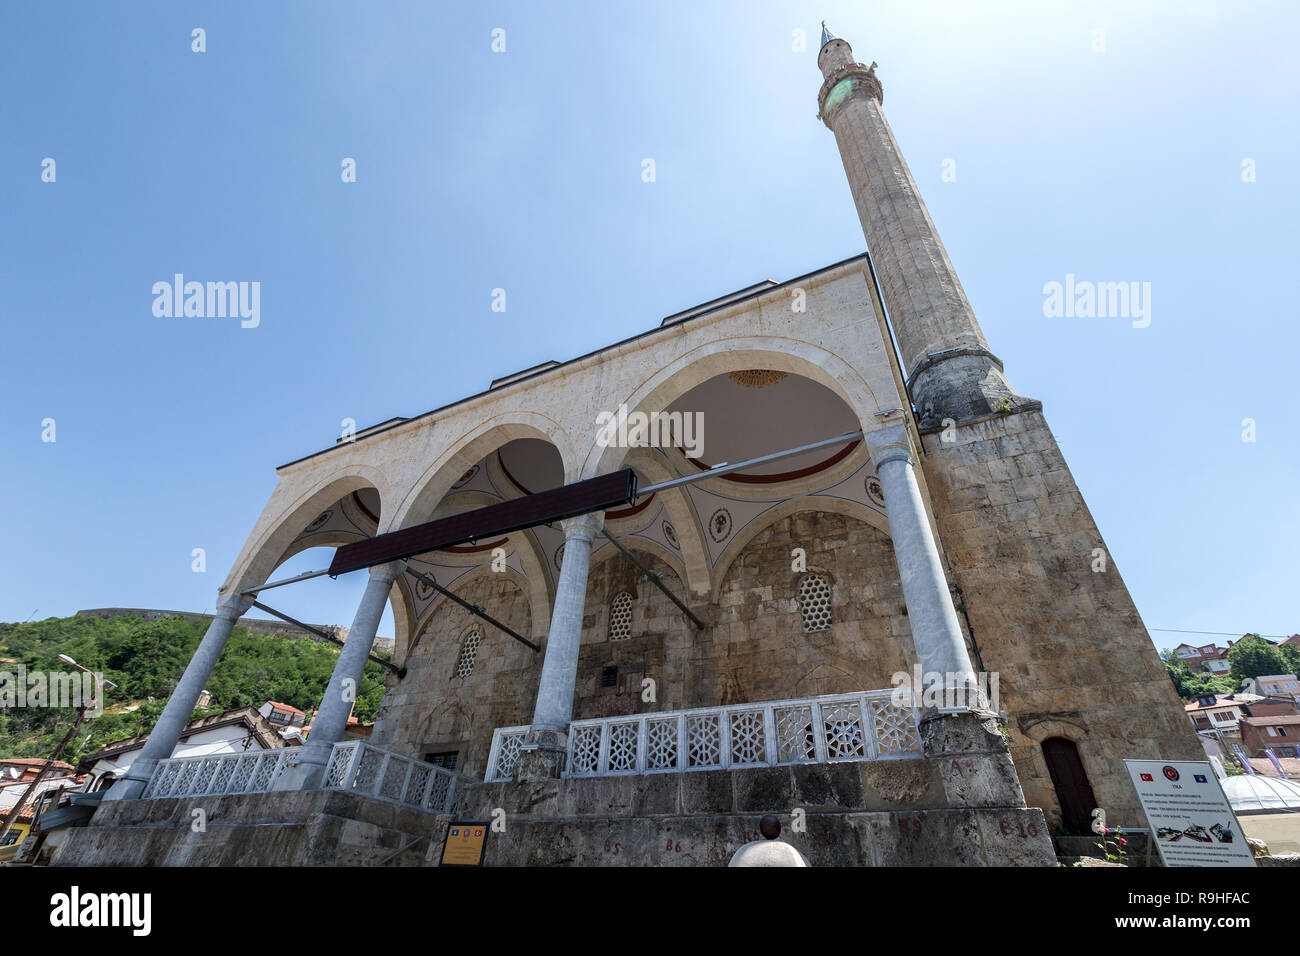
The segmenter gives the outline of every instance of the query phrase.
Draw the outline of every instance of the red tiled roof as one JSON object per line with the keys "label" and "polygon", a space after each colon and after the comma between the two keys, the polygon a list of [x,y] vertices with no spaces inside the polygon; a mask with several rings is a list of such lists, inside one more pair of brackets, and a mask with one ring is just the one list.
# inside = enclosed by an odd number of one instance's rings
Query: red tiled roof
{"label": "red tiled roof", "polygon": [[[0,758],[0,766],[34,766],[38,767],[48,762],[45,758]],[[74,769],[72,764],[60,760],[50,761],[51,768],[56,769],[69,770]]]}
{"label": "red tiled roof", "polygon": [[1241,706],[1249,702],[1234,698],[1229,695],[1216,695],[1216,700],[1214,704],[1203,705],[1197,700],[1190,701],[1185,704],[1185,711],[1206,710],[1223,707]]}
{"label": "red tiled roof", "polygon": [[1292,714],[1290,715],[1262,716],[1258,717],[1242,717],[1240,721],[1254,727],[1279,725],[1293,725],[1300,724],[1300,714]]}
{"label": "red tiled roof", "polygon": [[267,701],[276,709],[281,710],[285,710],[300,714],[304,714],[305,712],[290,705],[273,701]]}

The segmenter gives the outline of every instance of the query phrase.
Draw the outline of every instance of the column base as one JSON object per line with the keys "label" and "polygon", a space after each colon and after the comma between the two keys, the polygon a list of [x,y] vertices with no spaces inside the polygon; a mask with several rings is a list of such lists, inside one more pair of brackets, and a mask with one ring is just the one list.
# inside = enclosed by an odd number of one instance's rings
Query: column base
{"label": "column base", "polygon": [[938,763],[950,807],[1025,807],[1025,798],[1011,759],[1006,739],[998,728],[998,718],[993,713],[974,710],[948,712],[927,708],[922,713],[918,726],[923,756]]}
{"label": "column base", "polygon": [[561,731],[541,730],[531,730],[526,735],[515,770],[514,779],[520,781],[531,779],[553,779],[560,778],[564,770],[567,757],[567,735]]}
{"label": "column base", "polygon": [[315,790],[321,787],[332,750],[332,746],[326,746],[322,754],[320,747],[313,748],[309,740],[291,760],[292,761],[282,772],[271,788],[275,791],[304,790]]}
{"label": "column base", "polygon": [[141,798],[156,765],[157,761],[153,760],[142,760],[137,757],[125,776],[115,781],[101,799],[101,803],[122,800],[133,800]]}

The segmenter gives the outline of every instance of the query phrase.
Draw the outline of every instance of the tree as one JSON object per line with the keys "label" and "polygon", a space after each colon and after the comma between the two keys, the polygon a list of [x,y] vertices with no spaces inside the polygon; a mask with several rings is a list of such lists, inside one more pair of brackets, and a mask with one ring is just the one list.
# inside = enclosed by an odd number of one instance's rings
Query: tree
{"label": "tree", "polygon": [[1244,637],[1228,650],[1228,659],[1231,666],[1230,675],[1234,681],[1238,682],[1263,675],[1286,673],[1286,661],[1281,651],[1257,635],[1251,634]]}
{"label": "tree", "polygon": [[1283,642],[1278,648],[1284,663],[1284,668],[1278,673],[1300,674],[1300,647],[1292,642]]}
{"label": "tree", "polygon": [[1234,693],[1238,689],[1239,683],[1227,677],[1218,677],[1203,671],[1192,672],[1184,661],[1180,660],[1171,649],[1163,649],[1160,655],[1164,661],[1168,675],[1181,699],[1186,701],[1205,693],[1225,694]]}

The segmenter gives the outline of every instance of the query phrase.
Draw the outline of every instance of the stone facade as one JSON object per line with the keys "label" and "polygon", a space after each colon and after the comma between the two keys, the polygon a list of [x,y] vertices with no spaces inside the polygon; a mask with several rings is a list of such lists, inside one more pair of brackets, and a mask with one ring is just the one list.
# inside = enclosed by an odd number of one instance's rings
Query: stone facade
{"label": "stone facade", "polygon": [[[784,815],[784,837],[816,866],[1054,865],[1054,857],[1039,810],[950,804],[939,766],[933,760],[902,761],[673,774],[652,777],[514,782],[470,786],[455,820],[506,820],[506,832],[488,834],[484,865],[725,866],[740,846],[756,838],[760,816],[770,811]],[[209,797],[127,801],[103,805],[87,827],[69,831],[53,862],[56,866],[339,866],[420,866],[438,862],[451,817],[406,810],[382,802],[333,791],[297,791],[245,797]],[[206,831],[193,831],[194,809],[205,811]],[[799,829],[789,825],[792,805],[805,811]]]}
{"label": "stone facade", "polygon": [[926,465],[935,513],[956,582],[960,585],[983,667],[997,674],[1012,737],[1011,750],[1029,806],[1043,807],[1052,825],[1060,824],[1060,810],[1040,745],[1051,736],[1074,740],[1097,799],[1111,821],[1136,826],[1141,816],[1122,759],[1204,759],[1204,753],[1188,725],[1182,706],[1041,411],[1030,409],[957,426],[925,435]]}
{"label": "stone facade", "polygon": [[[122,801],[101,804],[87,827],[68,829],[51,865],[79,867],[128,866],[423,866],[431,839],[440,844],[448,819],[336,791],[316,790],[279,792],[246,796],[218,796]],[[196,810],[203,810],[204,830],[195,831]]]}
{"label": "stone facade", "polygon": [[[431,753],[459,752],[458,771],[482,776],[494,728],[527,723],[531,716],[531,704],[536,695],[540,664],[537,654],[502,631],[478,620],[462,607],[444,598],[434,609],[406,661],[407,674],[401,679],[391,674],[382,712],[371,739],[375,744],[422,760]],[[532,630],[527,596],[511,575],[481,572],[459,590],[459,596],[471,604],[486,607],[493,617],[525,636]],[[470,634],[479,634],[472,671],[463,677],[456,674],[465,643]]]}
{"label": "stone facade", "polygon": [[[911,671],[910,632],[889,536],[875,527],[842,515],[813,511],[781,517],[751,539],[722,576],[717,604],[697,600],[695,610],[708,626],[700,630],[627,558],[619,553],[595,566],[589,575],[573,713],[578,719],[888,688],[895,673]],[[432,752],[461,751],[458,770],[482,775],[495,727],[528,724],[540,674],[541,656],[449,601],[442,602],[424,627],[402,678],[391,676],[383,716],[371,742],[420,759]],[[459,595],[523,634],[530,631],[527,598],[510,575],[482,572],[466,585]],[[808,574],[822,575],[831,582],[830,628],[804,634],[798,592],[799,582]],[[454,674],[464,636],[474,630],[482,637],[473,674],[461,679]],[[610,616],[616,597],[630,595],[630,634],[624,639],[610,639]],[[673,568],[660,559],[643,554],[638,558],[676,594],[685,591]],[[791,571],[791,549],[805,549],[807,571]],[[654,700],[643,700],[643,679],[653,680]]]}

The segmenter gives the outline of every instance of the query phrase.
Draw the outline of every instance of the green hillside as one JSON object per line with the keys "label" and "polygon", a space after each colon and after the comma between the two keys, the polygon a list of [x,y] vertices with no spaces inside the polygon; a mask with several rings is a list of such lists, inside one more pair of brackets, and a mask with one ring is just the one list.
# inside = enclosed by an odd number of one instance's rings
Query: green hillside
{"label": "green hillside", "polygon": [[[105,712],[95,719],[88,716],[63,757],[72,762],[103,745],[149,731],[207,628],[206,622],[190,622],[176,616],[148,622],[135,617],[104,618],[82,616],[16,624],[0,622],[0,671],[15,675],[20,662],[29,671],[66,672],[74,669],[57,658],[62,653],[119,685],[106,698]],[[206,685],[212,696],[211,706],[195,713],[196,717],[246,705],[259,706],[269,699],[290,704],[310,714],[319,705],[338,655],[338,646],[307,639],[258,634],[240,626],[234,630],[218,664]],[[22,707],[0,706],[0,757],[48,757],[74,721],[76,708]],[[385,670],[372,662],[367,664],[354,712],[363,723],[373,721],[385,690]]]}

